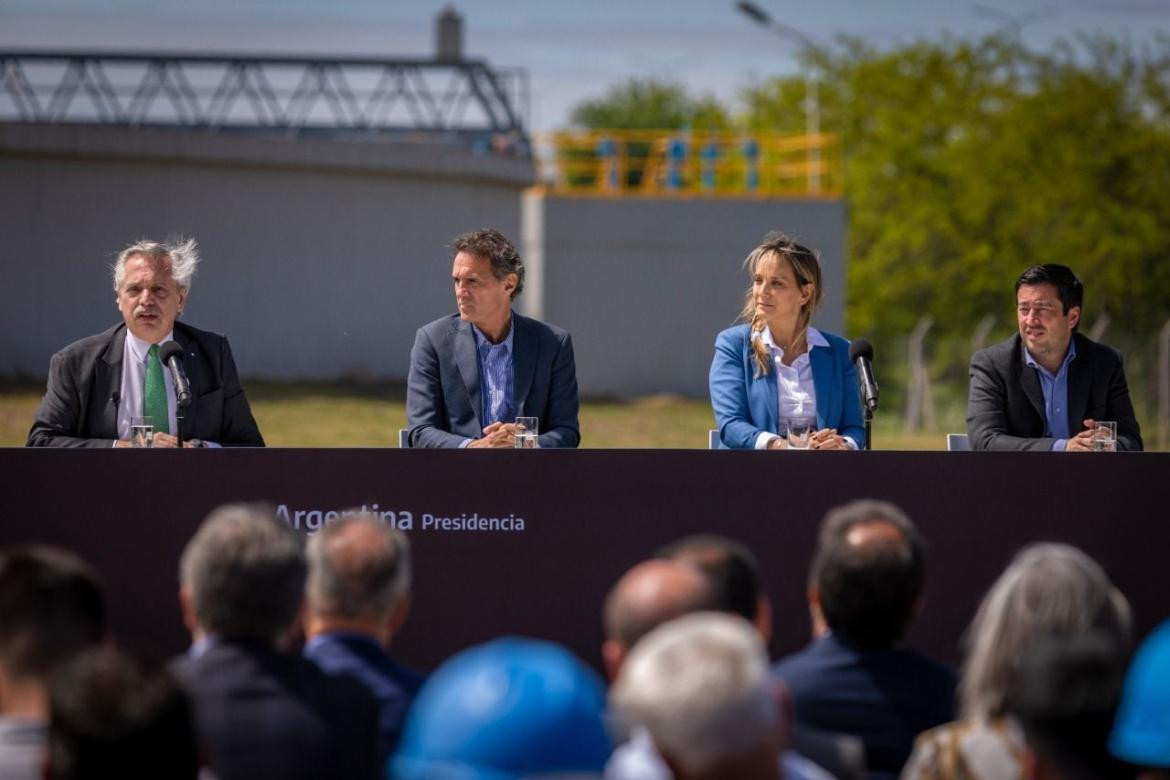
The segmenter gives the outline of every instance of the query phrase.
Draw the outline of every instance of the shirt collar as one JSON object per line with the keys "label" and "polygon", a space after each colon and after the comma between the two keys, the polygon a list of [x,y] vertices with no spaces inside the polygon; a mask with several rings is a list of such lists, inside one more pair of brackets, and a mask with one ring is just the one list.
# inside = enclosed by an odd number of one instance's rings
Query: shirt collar
{"label": "shirt collar", "polygon": [[[1069,341],[1069,347],[1065,358],[1061,365],[1060,369],[1056,372],[1058,375],[1067,368],[1072,359],[1076,357],[1075,337]],[[1023,347],[1023,352],[1024,360],[1027,366],[1038,369],[1046,373],[1050,373],[1046,369],[1037,362],[1026,347]]]}
{"label": "shirt collar", "polygon": [[[830,347],[829,343],[823,334],[818,330],[810,326],[807,330],[806,338],[810,349],[816,347]],[[774,342],[769,328],[765,327],[760,332],[760,337],[764,344],[769,348],[783,352]]]}
{"label": "shirt collar", "polygon": [[[127,329],[127,336],[126,343],[136,361],[140,363],[145,362],[147,354],[152,344],[140,339]],[[173,340],[173,328],[160,340],[160,344]]]}
{"label": "shirt collar", "polygon": [[490,350],[490,347],[504,346],[509,355],[512,351],[513,337],[515,329],[515,316],[511,314],[509,322],[509,328],[506,336],[503,341],[498,344],[492,344],[477,326],[472,325],[472,331],[476,342],[477,350],[481,350],[486,344]]}

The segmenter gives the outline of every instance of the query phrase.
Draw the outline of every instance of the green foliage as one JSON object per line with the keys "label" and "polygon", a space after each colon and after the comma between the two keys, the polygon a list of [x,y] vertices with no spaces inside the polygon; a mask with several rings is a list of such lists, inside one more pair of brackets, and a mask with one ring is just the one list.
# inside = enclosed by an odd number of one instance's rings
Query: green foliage
{"label": "green foliage", "polygon": [[[1170,292],[1170,193],[1170,45],[1158,56],[1103,39],[1088,39],[1039,55],[1002,36],[974,41],[946,39],[880,52],[857,40],[843,39],[821,58],[822,126],[841,134],[846,154],[846,196],[850,204],[849,321],[851,333],[889,341],[907,333],[922,314],[934,315],[936,334],[969,335],[988,312],[997,315],[996,337],[1012,331],[1011,290],[1015,277],[1029,265],[1054,261],[1072,266],[1086,283],[1086,323],[1107,311],[1117,331],[1151,334],[1165,320]],[[800,131],[803,78],[774,79],[745,93],[749,127]]]}
{"label": "green foliage", "polygon": [[730,128],[731,123],[727,111],[712,97],[691,97],[683,86],[649,79],[632,79],[625,84],[612,87],[603,98],[584,102],[573,110],[571,120],[574,125],[589,128],[616,129],[677,129],[688,127],[694,130],[714,130]]}

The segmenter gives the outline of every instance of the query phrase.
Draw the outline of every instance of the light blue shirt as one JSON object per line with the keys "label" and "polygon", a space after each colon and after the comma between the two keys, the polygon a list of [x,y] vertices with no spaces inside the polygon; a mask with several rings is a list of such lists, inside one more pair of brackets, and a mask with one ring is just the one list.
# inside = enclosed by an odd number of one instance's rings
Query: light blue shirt
{"label": "light blue shirt", "polygon": [[1024,348],[1024,358],[1026,365],[1037,370],[1045,403],[1046,433],[1056,439],[1052,446],[1052,451],[1065,451],[1067,440],[1071,435],[1068,417],[1068,371],[1070,363],[1076,356],[1075,340],[1070,340],[1067,354],[1057,373],[1053,374],[1036,362],[1028,350]]}
{"label": "light blue shirt", "polygon": [[472,326],[479,362],[481,402],[481,423],[485,427],[494,422],[515,422],[513,357],[512,353],[514,322],[510,322],[507,336],[498,344],[492,344],[477,327]]}

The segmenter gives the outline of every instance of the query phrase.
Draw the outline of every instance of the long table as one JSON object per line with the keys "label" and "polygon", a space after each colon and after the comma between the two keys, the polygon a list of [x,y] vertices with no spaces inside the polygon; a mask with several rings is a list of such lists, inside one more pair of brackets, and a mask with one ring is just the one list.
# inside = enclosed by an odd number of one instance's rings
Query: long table
{"label": "long table", "polygon": [[181,549],[210,510],[227,501],[267,501],[298,531],[311,534],[340,509],[364,506],[407,531],[412,541],[415,573],[412,615],[393,645],[396,657],[425,671],[463,647],[503,634],[538,636],[564,642],[590,663],[599,664],[601,603],[620,574],[660,545],[686,534],[715,531],[746,543],[758,554],[776,614],[772,652],[778,655],[802,647],[810,632],[804,597],[809,559],[820,520],[828,508],[852,498],[877,497],[900,504],[920,527],[929,544],[926,608],[911,630],[910,641],[945,661],[958,660],[960,636],[984,592],[1021,544],[1055,539],[1077,545],[1101,562],[1134,606],[1139,636],[1170,615],[1170,591],[1163,580],[1170,546],[1170,454],[1063,455],[1040,453],[825,453],[620,450],[466,452],[363,449],[290,449],[202,451],[84,451],[0,449],[0,543],[44,542],[74,550],[101,570],[109,592],[112,622],[118,640],[149,659],[181,652],[188,642],[177,608],[177,568]]}

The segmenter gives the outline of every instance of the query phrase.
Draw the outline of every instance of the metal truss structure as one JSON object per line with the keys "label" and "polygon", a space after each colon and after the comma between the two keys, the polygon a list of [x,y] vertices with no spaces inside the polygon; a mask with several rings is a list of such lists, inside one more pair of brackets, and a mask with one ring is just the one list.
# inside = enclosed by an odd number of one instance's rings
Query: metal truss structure
{"label": "metal truss structure", "polygon": [[524,126],[528,103],[527,72],[520,69],[493,69],[481,60],[444,61],[364,58],[328,59],[320,57],[199,55],[0,51],[0,121],[184,126],[210,130],[253,129],[282,131],[291,134],[325,132],[376,134],[431,134],[499,143],[501,138],[516,147],[528,148]]}

